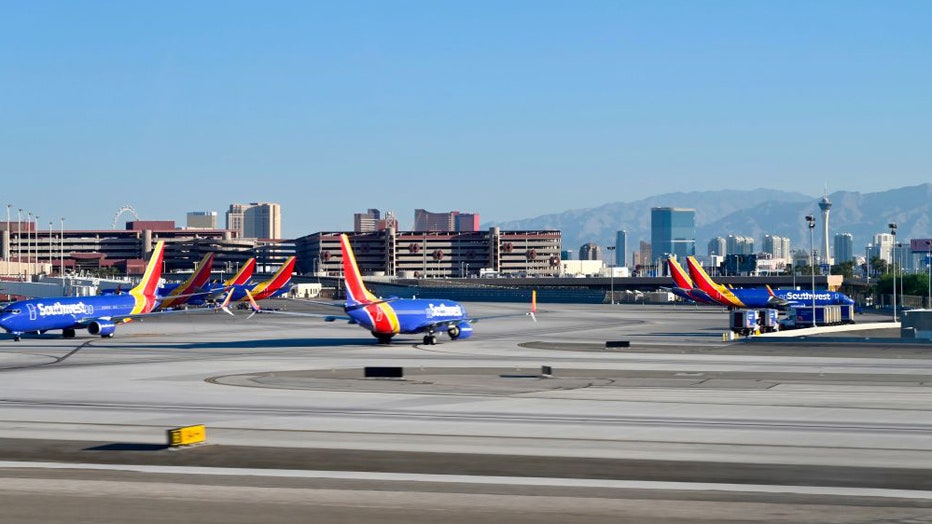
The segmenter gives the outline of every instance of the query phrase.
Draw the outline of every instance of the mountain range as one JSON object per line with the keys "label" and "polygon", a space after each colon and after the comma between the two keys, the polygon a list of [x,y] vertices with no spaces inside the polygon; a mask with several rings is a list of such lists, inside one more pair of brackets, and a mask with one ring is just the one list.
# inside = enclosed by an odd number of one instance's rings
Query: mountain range
{"label": "mountain range", "polygon": [[[638,201],[609,203],[593,208],[573,210],[531,218],[487,224],[509,230],[557,229],[562,231],[564,249],[576,251],[588,241],[604,246],[614,245],[616,230],[627,230],[628,238],[626,261],[631,262],[631,252],[637,250],[640,239],[650,243],[650,208],[655,207],[679,207],[696,209],[696,254],[706,255],[708,241],[717,236],[739,235],[754,237],[755,250],[760,250],[763,236],[767,234],[790,237],[791,249],[809,249],[808,228],[804,217],[809,214],[816,216],[815,245],[821,244],[822,218],[818,203],[820,198],[801,193],[769,189],[753,189],[670,193],[649,197]],[[832,206],[829,217],[829,245],[833,248],[833,236],[837,233],[852,233],[855,254],[862,253],[875,234],[889,232],[888,223],[898,223],[897,239],[932,238],[932,184],[926,184],[870,193],[839,191],[827,194]]]}

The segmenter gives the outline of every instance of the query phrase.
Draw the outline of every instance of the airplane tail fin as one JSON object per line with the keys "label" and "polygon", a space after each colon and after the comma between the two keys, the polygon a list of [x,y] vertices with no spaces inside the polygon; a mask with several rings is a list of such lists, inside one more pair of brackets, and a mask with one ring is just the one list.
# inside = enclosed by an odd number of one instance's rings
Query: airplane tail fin
{"label": "airplane tail fin", "polygon": [[157,292],[159,281],[161,277],[163,257],[164,257],[164,241],[160,240],[157,243],[151,255],[143,276],[139,284],[130,290],[130,294],[134,296],[136,300],[136,304],[133,310],[133,314],[143,313],[147,313],[153,310],[157,303]]}
{"label": "airplane tail fin", "polygon": [[341,238],[341,243],[342,261],[346,294],[346,303],[348,307],[372,302],[378,299],[365,287],[356,261],[355,256],[347,235],[342,233]]}
{"label": "airplane tail fin", "polygon": [[216,254],[212,252],[204,256],[198,265],[196,271],[192,276],[190,281],[193,288],[200,288],[209,280],[212,269],[213,262]]}
{"label": "airplane tail fin", "polygon": [[668,257],[668,264],[672,278],[677,287],[688,289],[692,289],[694,285],[693,281],[674,257]]}
{"label": "airplane tail fin", "polygon": [[708,292],[719,289],[719,284],[715,283],[694,257],[690,256],[686,258],[690,276],[695,285],[701,289]]}
{"label": "airplane tail fin", "polygon": [[224,282],[224,286],[242,285],[249,281],[253,274],[256,267],[256,259],[251,257],[233,277]]}
{"label": "airplane tail fin", "polygon": [[282,265],[271,278],[258,284],[250,290],[252,298],[259,300],[269,298],[273,296],[287,285],[293,275],[296,257],[291,255]]}

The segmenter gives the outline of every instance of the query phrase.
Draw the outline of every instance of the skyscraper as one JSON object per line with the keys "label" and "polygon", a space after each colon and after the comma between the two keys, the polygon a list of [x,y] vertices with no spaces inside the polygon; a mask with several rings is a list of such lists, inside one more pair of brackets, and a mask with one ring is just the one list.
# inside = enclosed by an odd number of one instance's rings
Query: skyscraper
{"label": "skyscraper", "polygon": [[729,255],[737,254],[741,255],[754,254],[754,238],[738,235],[728,235],[726,242],[726,253]]}
{"label": "skyscraper", "polygon": [[853,235],[850,233],[840,233],[834,235],[834,259],[836,264],[841,264],[849,261],[854,260],[854,251]]}
{"label": "skyscraper", "polygon": [[601,250],[599,246],[594,243],[590,242],[581,246],[579,252],[579,260],[602,260]]}
{"label": "skyscraper", "polygon": [[615,251],[615,265],[621,267],[626,267],[627,240],[627,230],[620,230],[616,232]]}
{"label": "skyscraper", "polygon": [[831,258],[829,250],[829,215],[832,205],[827,196],[827,191],[818,204],[822,214],[823,222],[822,262],[824,264],[831,264]]}
{"label": "skyscraper", "polygon": [[380,210],[371,208],[365,213],[354,213],[354,232],[372,232],[377,231],[377,226],[381,216]]}
{"label": "skyscraper", "polygon": [[273,239],[281,239],[281,216],[280,205],[276,203],[257,202],[248,204],[231,204],[226,214],[226,228],[237,232],[239,237]]}
{"label": "skyscraper", "polygon": [[244,237],[244,213],[249,206],[245,204],[230,204],[229,208],[225,215],[226,225],[226,229],[231,230],[236,232],[238,237]]}
{"label": "skyscraper", "polygon": [[771,254],[776,259],[791,260],[792,256],[790,249],[790,238],[767,234],[763,237],[762,244],[762,252]]}
{"label": "skyscraper", "polygon": [[277,239],[281,239],[281,213],[279,204],[262,202],[263,203],[252,203],[248,209],[244,212],[244,236],[250,238]]}
{"label": "skyscraper", "polygon": [[714,238],[709,241],[707,251],[708,256],[724,256],[727,252],[727,243],[725,238],[720,236]]}
{"label": "skyscraper", "polygon": [[435,213],[427,211],[423,209],[415,209],[414,231],[478,231],[479,223],[479,214],[467,213],[461,213],[458,211],[453,211],[445,213]]}
{"label": "skyscraper", "polygon": [[665,257],[669,255],[676,255],[678,259],[685,260],[686,256],[695,256],[695,209],[658,207],[651,209],[651,244],[653,257]]}

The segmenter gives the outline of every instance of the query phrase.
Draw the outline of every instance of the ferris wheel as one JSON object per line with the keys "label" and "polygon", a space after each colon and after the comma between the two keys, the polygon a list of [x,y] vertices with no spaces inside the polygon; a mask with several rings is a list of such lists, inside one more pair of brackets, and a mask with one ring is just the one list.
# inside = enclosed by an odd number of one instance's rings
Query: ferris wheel
{"label": "ferris wheel", "polygon": [[117,225],[120,217],[123,213],[128,213],[132,215],[136,221],[141,220],[134,208],[127,204],[122,205],[114,216],[112,224],[112,229],[117,229]]}

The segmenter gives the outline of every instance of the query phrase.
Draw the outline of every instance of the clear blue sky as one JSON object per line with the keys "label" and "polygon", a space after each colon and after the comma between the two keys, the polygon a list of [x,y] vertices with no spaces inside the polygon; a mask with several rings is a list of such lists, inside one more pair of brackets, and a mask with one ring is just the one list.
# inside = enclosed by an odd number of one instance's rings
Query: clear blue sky
{"label": "clear blue sky", "polygon": [[373,207],[397,212],[403,227],[412,225],[413,209],[477,211],[485,221],[517,219],[679,190],[778,187],[819,195],[824,187],[867,192],[932,181],[932,1],[637,2],[613,1],[382,1],[296,2],[9,1],[0,5],[0,203],[31,210],[43,218],[66,216],[68,227],[107,228],[120,205],[131,204],[144,219],[183,219],[188,210],[225,210],[229,203],[262,200],[282,203],[285,236],[352,227],[352,214]]}

